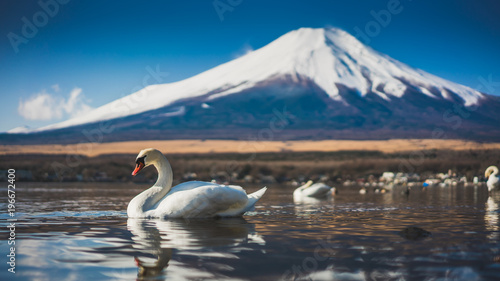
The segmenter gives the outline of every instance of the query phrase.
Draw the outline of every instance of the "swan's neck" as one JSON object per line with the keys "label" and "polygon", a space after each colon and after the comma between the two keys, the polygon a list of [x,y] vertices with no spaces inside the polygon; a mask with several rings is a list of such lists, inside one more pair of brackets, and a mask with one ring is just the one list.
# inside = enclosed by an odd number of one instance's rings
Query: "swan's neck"
{"label": "swan's neck", "polygon": [[490,175],[497,176],[499,172],[499,169],[495,166],[494,166],[490,169],[492,169],[492,174]]}
{"label": "swan's neck", "polygon": [[300,190],[304,190],[310,187],[313,183],[313,182],[314,181],[310,180],[300,188],[302,189]]}
{"label": "swan's neck", "polygon": [[173,179],[173,175],[171,166],[167,159],[165,157],[161,157],[160,159],[153,164],[157,170],[158,172],[158,178],[156,182],[153,187],[161,187],[161,189],[164,193],[164,195],[168,193],[172,186]]}
{"label": "swan's neck", "polygon": [[165,197],[172,187],[172,183],[173,179],[171,165],[165,157],[160,157],[157,161],[153,163],[158,172],[158,178],[156,182],[153,186],[137,195],[129,204],[127,212],[129,216],[134,217],[139,216],[149,210],[154,209],[159,202]]}

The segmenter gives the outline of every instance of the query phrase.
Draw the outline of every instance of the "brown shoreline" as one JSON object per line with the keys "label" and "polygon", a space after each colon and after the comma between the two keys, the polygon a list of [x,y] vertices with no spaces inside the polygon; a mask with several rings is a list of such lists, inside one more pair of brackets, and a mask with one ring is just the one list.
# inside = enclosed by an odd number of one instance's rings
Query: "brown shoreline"
{"label": "brown shoreline", "polygon": [[365,141],[353,140],[294,141],[264,141],[260,142],[254,141],[214,140],[176,140],[154,141],[136,141],[101,143],[87,143],[64,145],[0,145],[0,155],[25,154],[78,154],[92,157],[107,154],[136,154],[142,149],[150,147],[156,148],[167,154],[196,154],[219,153],[252,153],[275,152],[308,152],[312,151],[321,152],[348,151],[380,151],[384,153],[391,153],[409,151],[432,150],[477,150],[500,149],[500,143],[484,143],[472,141],[458,140],[424,139],[394,139],[390,140],[369,140]]}

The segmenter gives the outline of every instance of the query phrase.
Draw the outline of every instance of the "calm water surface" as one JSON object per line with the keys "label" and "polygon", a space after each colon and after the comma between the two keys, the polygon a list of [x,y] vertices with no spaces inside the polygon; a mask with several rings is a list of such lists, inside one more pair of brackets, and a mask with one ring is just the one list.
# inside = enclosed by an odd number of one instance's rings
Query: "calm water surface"
{"label": "calm water surface", "polygon": [[[407,197],[399,187],[386,194],[369,193],[361,196],[356,187],[341,187],[334,199],[297,204],[292,199],[293,187],[272,185],[255,210],[239,219],[167,220],[143,220],[126,218],[126,208],[129,200],[147,186],[130,184],[63,183],[27,184],[18,183],[16,197],[16,274],[8,273],[7,254],[9,254],[6,199],[0,205],[2,222],[0,247],[2,268],[0,280],[286,280],[500,280],[500,253],[499,212],[500,193],[489,197],[485,187],[414,188]],[[418,227],[428,232],[411,232],[410,226]],[[251,186],[246,189],[253,192],[258,186]]]}

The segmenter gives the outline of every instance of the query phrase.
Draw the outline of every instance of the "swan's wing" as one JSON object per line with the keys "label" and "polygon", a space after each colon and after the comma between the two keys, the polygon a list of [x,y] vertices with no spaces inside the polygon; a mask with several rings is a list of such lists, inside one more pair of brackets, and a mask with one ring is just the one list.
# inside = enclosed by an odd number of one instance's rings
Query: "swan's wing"
{"label": "swan's wing", "polygon": [[496,186],[497,185],[500,183],[500,177],[498,176],[494,176],[493,178],[493,182]]}
{"label": "swan's wing", "polygon": [[169,195],[170,195],[177,192],[194,189],[199,187],[208,186],[222,186],[222,185],[215,183],[199,181],[189,181],[187,182],[181,183],[171,188],[171,189],[168,194]]}
{"label": "swan's wing", "polygon": [[490,176],[488,179],[487,184],[489,192],[490,191],[497,188],[500,184],[500,178],[496,176]]}
{"label": "swan's wing", "polygon": [[331,187],[323,183],[316,183],[305,189],[302,192],[304,196],[313,197],[322,197],[327,196],[328,192],[330,191]]}
{"label": "swan's wing", "polygon": [[187,182],[174,187],[162,201],[158,205],[155,209],[155,216],[162,217],[179,217],[187,218],[194,217],[213,217],[219,214],[232,209],[243,209],[247,204],[248,198],[246,193],[240,186],[229,186],[203,182]]}

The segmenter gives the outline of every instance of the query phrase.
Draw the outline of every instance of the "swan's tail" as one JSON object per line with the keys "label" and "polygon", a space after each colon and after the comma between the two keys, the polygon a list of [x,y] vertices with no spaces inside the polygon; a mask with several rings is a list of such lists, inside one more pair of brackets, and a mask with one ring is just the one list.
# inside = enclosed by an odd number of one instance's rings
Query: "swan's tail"
{"label": "swan's tail", "polygon": [[248,199],[247,203],[244,207],[237,209],[233,209],[229,211],[222,213],[217,214],[222,217],[225,217],[240,216],[249,211],[252,211],[257,201],[263,196],[267,189],[267,187],[265,187],[261,189],[248,195]]}
{"label": "swan's tail", "polygon": [[263,188],[259,190],[248,195],[248,201],[246,205],[243,209],[243,212],[240,214],[244,214],[246,212],[251,211],[253,210],[256,203],[265,193],[267,189],[267,187],[263,187]]}
{"label": "swan's tail", "polygon": [[267,187],[263,187],[263,188],[259,190],[248,195],[249,200],[254,199],[255,201],[253,203],[257,202],[265,193],[267,189]]}

